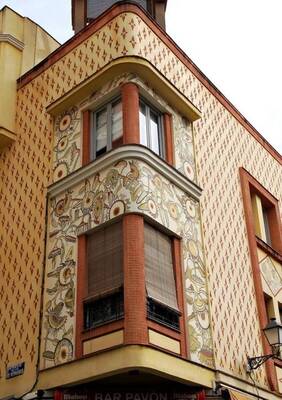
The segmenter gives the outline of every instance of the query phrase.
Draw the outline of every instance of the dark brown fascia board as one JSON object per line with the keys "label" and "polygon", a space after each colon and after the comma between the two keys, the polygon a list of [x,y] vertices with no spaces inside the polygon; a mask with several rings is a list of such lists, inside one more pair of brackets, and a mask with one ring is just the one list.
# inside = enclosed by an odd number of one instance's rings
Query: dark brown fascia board
{"label": "dark brown fascia board", "polygon": [[134,13],[140,17],[168,47],[179,59],[195,76],[237,120],[272,156],[282,166],[282,155],[268,142],[236,108],[205,75],[173,40],[153,19],[148,13],[145,13],[143,9],[138,5],[129,1],[122,1],[116,3],[74,36],[52,53],[46,58],[22,76],[17,80],[18,88],[22,87],[48,68],[57,61],[80,44],[98,30],[118,15],[124,12],[130,12]]}

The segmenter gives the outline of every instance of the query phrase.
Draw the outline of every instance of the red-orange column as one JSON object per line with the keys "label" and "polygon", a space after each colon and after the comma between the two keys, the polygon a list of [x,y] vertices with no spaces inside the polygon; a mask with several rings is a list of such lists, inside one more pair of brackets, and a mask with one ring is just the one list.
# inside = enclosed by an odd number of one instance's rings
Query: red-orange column
{"label": "red-orange column", "polygon": [[87,110],[83,112],[83,137],[82,156],[82,166],[86,165],[90,160],[90,116],[91,114],[89,110]]}
{"label": "red-orange column", "polygon": [[169,114],[165,113],[163,116],[164,132],[165,142],[166,156],[166,160],[169,164],[173,166],[174,164],[174,154],[173,137],[172,120],[172,116]]}
{"label": "red-orange column", "polygon": [[140,144],[139,121],[139,95],[138,86],[133,83],[127,83],[122,86],[121,92],[122,98],[123,122],[123,144]]}
{"label": "red-orange column", "polygon": [[86,290],[85,285],[87,281],[86,248],[86,235],[78,237],[78,248],[77,283],[77,297],[76,320],[76,349],[75,353],[77,359],[83,356],[82,342],[83,320],[83,300],[86,294],[85,292]]}
{"label": "red-orange column", "polygon": [[146,313],[145,271],[144,248],[144,224],[143,217],[131,214],[124,216],[123,221],[124,260],[124,311],[125,315],[124,320],[124,340],[125,344],[148,344],[148,339]]}
{"label": "red-orange column", "polygon": [[184,291],[183,278],[181,258],[181,242],[178,238],[174,238],[172,243],[173,265],[174,263],[175,275],[176,286],[177,300],[178,304],[181,315],[179,320],[180,328],[180,336],[181,356],[187,358],[186,323],[185,325],[186,317],[186,310],[184,298]]}

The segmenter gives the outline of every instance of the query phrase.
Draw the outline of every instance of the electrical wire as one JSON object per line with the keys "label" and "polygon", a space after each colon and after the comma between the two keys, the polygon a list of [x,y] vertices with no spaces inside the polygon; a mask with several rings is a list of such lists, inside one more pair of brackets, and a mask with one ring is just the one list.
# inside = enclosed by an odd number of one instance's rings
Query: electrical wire
{"label": "electrical wire", "polygon": [[250,371],[249,374],[249,376],[252,381],[256,391],[258,400],[262,399],[261,398],[259,394],[259,390],[255,380],[252,375],[252,373],[255,371]]}

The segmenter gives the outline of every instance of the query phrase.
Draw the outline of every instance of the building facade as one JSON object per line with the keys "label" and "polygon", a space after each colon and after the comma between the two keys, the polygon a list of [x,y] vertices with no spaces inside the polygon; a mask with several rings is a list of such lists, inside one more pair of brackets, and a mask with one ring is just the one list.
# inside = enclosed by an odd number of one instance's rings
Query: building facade
{"label": "building facade", "polygon": [[281,214],[282,178],[281,157],[210,82],[165,33],[165,0],[128,2],[74,0],[72,5],[75,36],[34,67],[18,73],[17,80],[14,139],[4,143],[1,152],[1,199],[2,203],[1,262],[3,272],[1,281],[0,398],[30,396],[63,399],[91,399],[104,400],[211,398],[279,398],[282,390],[280,361],[271,359],[256,370],[247,371],[247,357],[269,354],[270,350],[262,331],[271,317],[281,323],[282,251]]}

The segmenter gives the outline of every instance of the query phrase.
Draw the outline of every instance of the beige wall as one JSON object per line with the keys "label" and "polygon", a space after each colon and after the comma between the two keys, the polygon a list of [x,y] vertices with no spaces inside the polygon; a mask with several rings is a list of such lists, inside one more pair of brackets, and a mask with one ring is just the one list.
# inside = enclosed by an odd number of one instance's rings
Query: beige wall
{"label": "beige wall", "polygon": [[[0,193],[0,262],[1,268],[0,291],[0,398],[10,395],[19,395],[31,389],[36,378],[36,368],[38,349],[39,317],[44,249],[44,235],[45,189],[50,171],[51,146],[50,119],[45,120],[42,126],[37,125],[36,120],[40,111],[28,104],[27,97],[32,103],[32,90],[25,96],[17,100],[17,78],[45,57],[58,46],[57,42],[53,39],[41,28],[30,20],[22,17],[5,6],[0,12],[0,167],[1,174]],[[6,381],[6,368],[21,362],[25,362],[25,371],[23,375]],[[32,126],[28,126],[27,120],[33,120]],[[13,143],[11,147],[6,146]]]}
{"label": "beige wall", "polygon": [[1,93],[0,102],[0,148],[12,143],[16,138],[15,126],[16,110],[16,80],[23,74],[43,59],[58,47],[58,43],[40,27],[30,20],[19,15],[9,8],[5,6],[0,12],[0,89]]}

